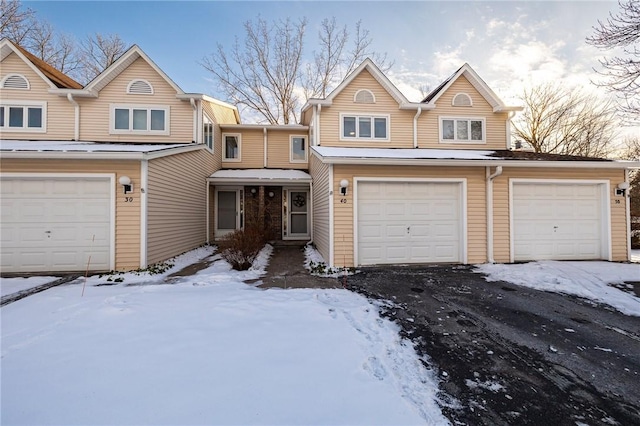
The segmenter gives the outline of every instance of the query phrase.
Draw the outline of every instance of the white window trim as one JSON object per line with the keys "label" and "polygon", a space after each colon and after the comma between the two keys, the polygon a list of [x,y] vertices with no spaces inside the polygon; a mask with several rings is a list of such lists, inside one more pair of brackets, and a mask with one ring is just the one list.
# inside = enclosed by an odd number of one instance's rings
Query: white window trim
{"label": "white window trim", "polygon": [[[110,128],[109,130],[110,134],[150,135],[163,135],[167,136],[170,135],[170,106],[164,105],[132,104],[110,104]],[[132,130],[133,122],[133,109],[141,109],[149,111],[147,119],[150,127],[151,114],[150,113],[151,110],[163,110],[165,113],[165,130],[161,131],[157,130]],[[115,129],[115,109],[128,109],[130,112],[129,129]]]}
{"label": "white window trim", "polygon": [[[148,80],[142,79],[137,78],[139,79],[134,79],[129,82],[127,86],[126,92],[127,94],[138,95],[144,95],[146,96],[155,94],[153,86]],[[131,87],[134,83],[139,82],[139,81],[145,83],[150,87],[151,93],[132,93],[131,91]]]}
{"label": "white window trim", "polygon": [[[202,143],[206,146],[209,151],[213,153],[214,152],[215,142],[215,123],[213,119],[205,112],[203,112],[202,118],[201,135],[201,139]],[[212,128],[211,130],[212,134],[212,138],[211,147],[208,146],[205,139],[204,124],[205,126],[205,118],[209,120],[211,122]]]}
{"label": "white window trim", "polygon": [[[241,162],[242,146],[242,137],[241,133],[222,133],[222,162]],[[226,155],[226,136],[236,136],[238,143],[238,157],[229,159]]]}
{"label": "white window trim", "polygon": [[[452,98],[451,102],[452,106],[457,107],[472,107],[473,105],[473,100],[469,94],[465,92],[458,92],[460,93],[456,93]],[[454,102],[458,95],[466,95],[469,100],[470,104],[468,105],[455,105]]]}
{"label": "white window trim", "polygon": [[[4,89],[15,90],[29,90],[31,89],[29,80],[23,75],[18,73],[12,73],[5,76],[0,83],[0,88]],[[26,82],[27,86],[26,88],[5,87],[5,84],[8,79],[12,77],[17,77],[15,76],[20,77]]]}
{"label": "white window trim", "polygon": [[[460,144],[471,145],[486,144],[486,121],[485,117],[473,117],[451,116],[439,116],[438,121],[439,143],[444,144]],[[482,140],[460,140],[456,139],[456,127],[454,123],[454,140],[447,139],[443,139],[443,120],[451,120],[458,121],[456,120],[478,121],[482,121]],[[469,137],[471,134],[469,128]]]}
{"label": "white window trim", "polygon": [[365,104],[369,104],[367,103],[361,102],[357,102],[357,98],[359,93],[363,92],[367,92],[370,93],[373,99],[374,100],[370,103],[376,103],[376,99],[375,95],[371,90],[367,89],[359,89],[354,95],[353,101],[354,103]]}
{"label": "white window trim", "polygon": [[[290,135],[289,154],[290,152],[290,163],[307,163],[308,161],[309,143],[309,137],[306,135]],[[305,157],[303,160],[299,159],[294,159],[293,156],[293,142],[294,138],[303,138],[305,141],[305,149],[304,151]]]}
{"label": "white window trim", "polygon": [[[349,113],[345,112],[340,114],[339,139],[341,141],[361,141],[384,142],[390,142],[390,137],[391,130],[390,115],[388,114],[381,114],[359,113]],[[344,117],[357,117],[372,118],[372,130],[374,130],[373,119],[376,118],[382,118],[386,119],[387,126],[386,133],[386,138],[379,138],[371,137],[367,138],[355,137],[351,138],[347,137],[344,137]],[[358,131],[358,127],[356,123],[356,131]]]}
{"label": "white window trim", "polygon": [[[47,129],[47,102],[16,100],[1,100],[0,105],[5,108],[5,126],[1,127],[2,132],[21,132],[46,133]],[[11,107],[23,107],[21,108],[40,107],[42,110],[42,127],[27,127],[28,121],[28,116],[25,116],[23,123],[23,127],[9,127],[9,113],[8,109]]]}

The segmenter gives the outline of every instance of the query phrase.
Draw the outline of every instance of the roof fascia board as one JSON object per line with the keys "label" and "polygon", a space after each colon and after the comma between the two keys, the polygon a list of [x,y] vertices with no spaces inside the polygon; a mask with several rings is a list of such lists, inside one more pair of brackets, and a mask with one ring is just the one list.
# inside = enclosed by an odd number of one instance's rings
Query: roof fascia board
{"label": "roof fascia board", "polygon": [[267,124],[263,125],[259,124],[220,124],[220,128],[224,130],[226,129],[231,130],[261,130],[266,128],[267,130],[292,131],[305,131],[309,130],[309,126],[303,125],[279,125]]}
{"label": "roof fascia board", "polygon": [[5,46],[9,47],[12,51],[14,53],[24,62],[43,80],[49,85],[51,89],[56,89],[57,87],[50,79],[46,77],[42,71],[13,45],[14,44],[7,39],[5,37],[2,41],[1,48],[5,48]]}
{"label": "roof fascia board", "polygon": [[102,151],[98,152],[80,151],[0,151],[0,159],[58,159],[107,160],[149,160],[194,151],[204,149],[204,144],[190,145],[183,147],[178,147],[170,149],[150,152],[108,152]]}
{"label": "roof fascia board", "polygon": [[57,88],[53,89],[49,89],[48,92],[52,94],[65,97],[70,94],[75,97],[97,98],[99,96],[96,92],[83,89],[68,89]]}
{"label": "roof fascia board", "polygon": [[298,179],[276,178],[271,179],[267,178],[222,178],[218,177],[214,178],[210,177],[206,180],[211,183],[226,184],[257,184],[267,186],[275,184],[280,184],[293,185],[298,184],[303,185],[307,185],[311,183],[313,179]]}

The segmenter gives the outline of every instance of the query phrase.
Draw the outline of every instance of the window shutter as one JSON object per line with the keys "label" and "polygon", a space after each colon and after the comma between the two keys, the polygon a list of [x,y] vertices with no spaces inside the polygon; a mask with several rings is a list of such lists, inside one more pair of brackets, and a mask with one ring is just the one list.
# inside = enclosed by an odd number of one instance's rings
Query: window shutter
{"label": "window shutter", "polygon": [[6,76],[2,84],[2,88],[14,89],[18,89],[29,90],[30,88],[28,80],[24,76],[16,74]]}
{"label": "window shutter", "polygon": [[138,94],[153,95],[153,90],[151,84],[144,80],[134,80],[129,83],[127,90],[127,94]]}

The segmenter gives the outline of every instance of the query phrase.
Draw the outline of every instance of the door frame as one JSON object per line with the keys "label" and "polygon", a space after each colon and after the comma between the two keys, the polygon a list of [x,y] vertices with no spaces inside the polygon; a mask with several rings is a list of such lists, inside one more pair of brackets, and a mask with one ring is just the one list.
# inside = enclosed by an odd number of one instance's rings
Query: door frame
{"label": "door frame", "polygon": [[467,233],[467,178],[428,178],[406,177],[359,177],[353,176],[354,185],[353,192],[353,216],[352,220],[353,232],[353,262],[354,266],[359,266],[358,239],[358,184],[364,182],[396,182],[419,183],[455,183],[459,184],[459,205],[461,217],[460,218],[460,240],[459,257],[462,264],[468,264]]}
{"label": "door frame", "polygon": [[514,211],[513,204],[514,184],[543,184],[588,185],[598,185],[600,190],[601,207],[601,224],[600,228],[601,246],[601,258],[604,260],[612,261],[611,213],[610,200],[610,180],[566,179],[538,179],[516,178],[509,178],[509,225],[510,263],[514,263]]}
{"label": "door frame", "polygon": [[[216,186],[214,196],[214,240],[218,240],[228,234],[237,230],[244,228],[244,212],[242,207],[244,204],[244,186]],[[219,192],[236,192],[236,226],[234,230],[222,230],[218,228],[219,214]]]}
{"label": "door frame", "polygon": [[[309,187],[297,187],[283,186],[282,189],[283,193],[282,206],[282,218],[283,222],[282,227],[282,240],[309,240],[311,237],[311,191]],[[307,231],[306,234],[296,234],[292,235],[290,231],[291,227],[291,220],[290,195],[292,191],[295,192],[305,192],[307,201],[306,206]],[[284,234],[285,230],[285,219],[286,221],[286,225],[287,235]],[[288,211],[285,212],[285,200]],[[286,201],[284,195],[285,191],[286,193]]]}

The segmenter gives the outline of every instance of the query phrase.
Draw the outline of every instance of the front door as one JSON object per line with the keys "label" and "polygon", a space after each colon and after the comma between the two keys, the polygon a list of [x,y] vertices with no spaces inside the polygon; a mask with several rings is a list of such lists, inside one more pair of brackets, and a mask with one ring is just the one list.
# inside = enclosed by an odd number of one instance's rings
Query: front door
{"label": "front door", "polygon": [[225,189],[216,189],[216,211],[215,220],[216,226],[215,233],[216,239],[223,237],[223,236],[243,227],[243,216],[242,205],[243,189]]}
{"label": "front door", "polygon": [[310,238],[309,207],[309,191],[304,189],[285,189],[285,193],[283,207],[284,211],[283,218],[283,239],[306,239]]}

